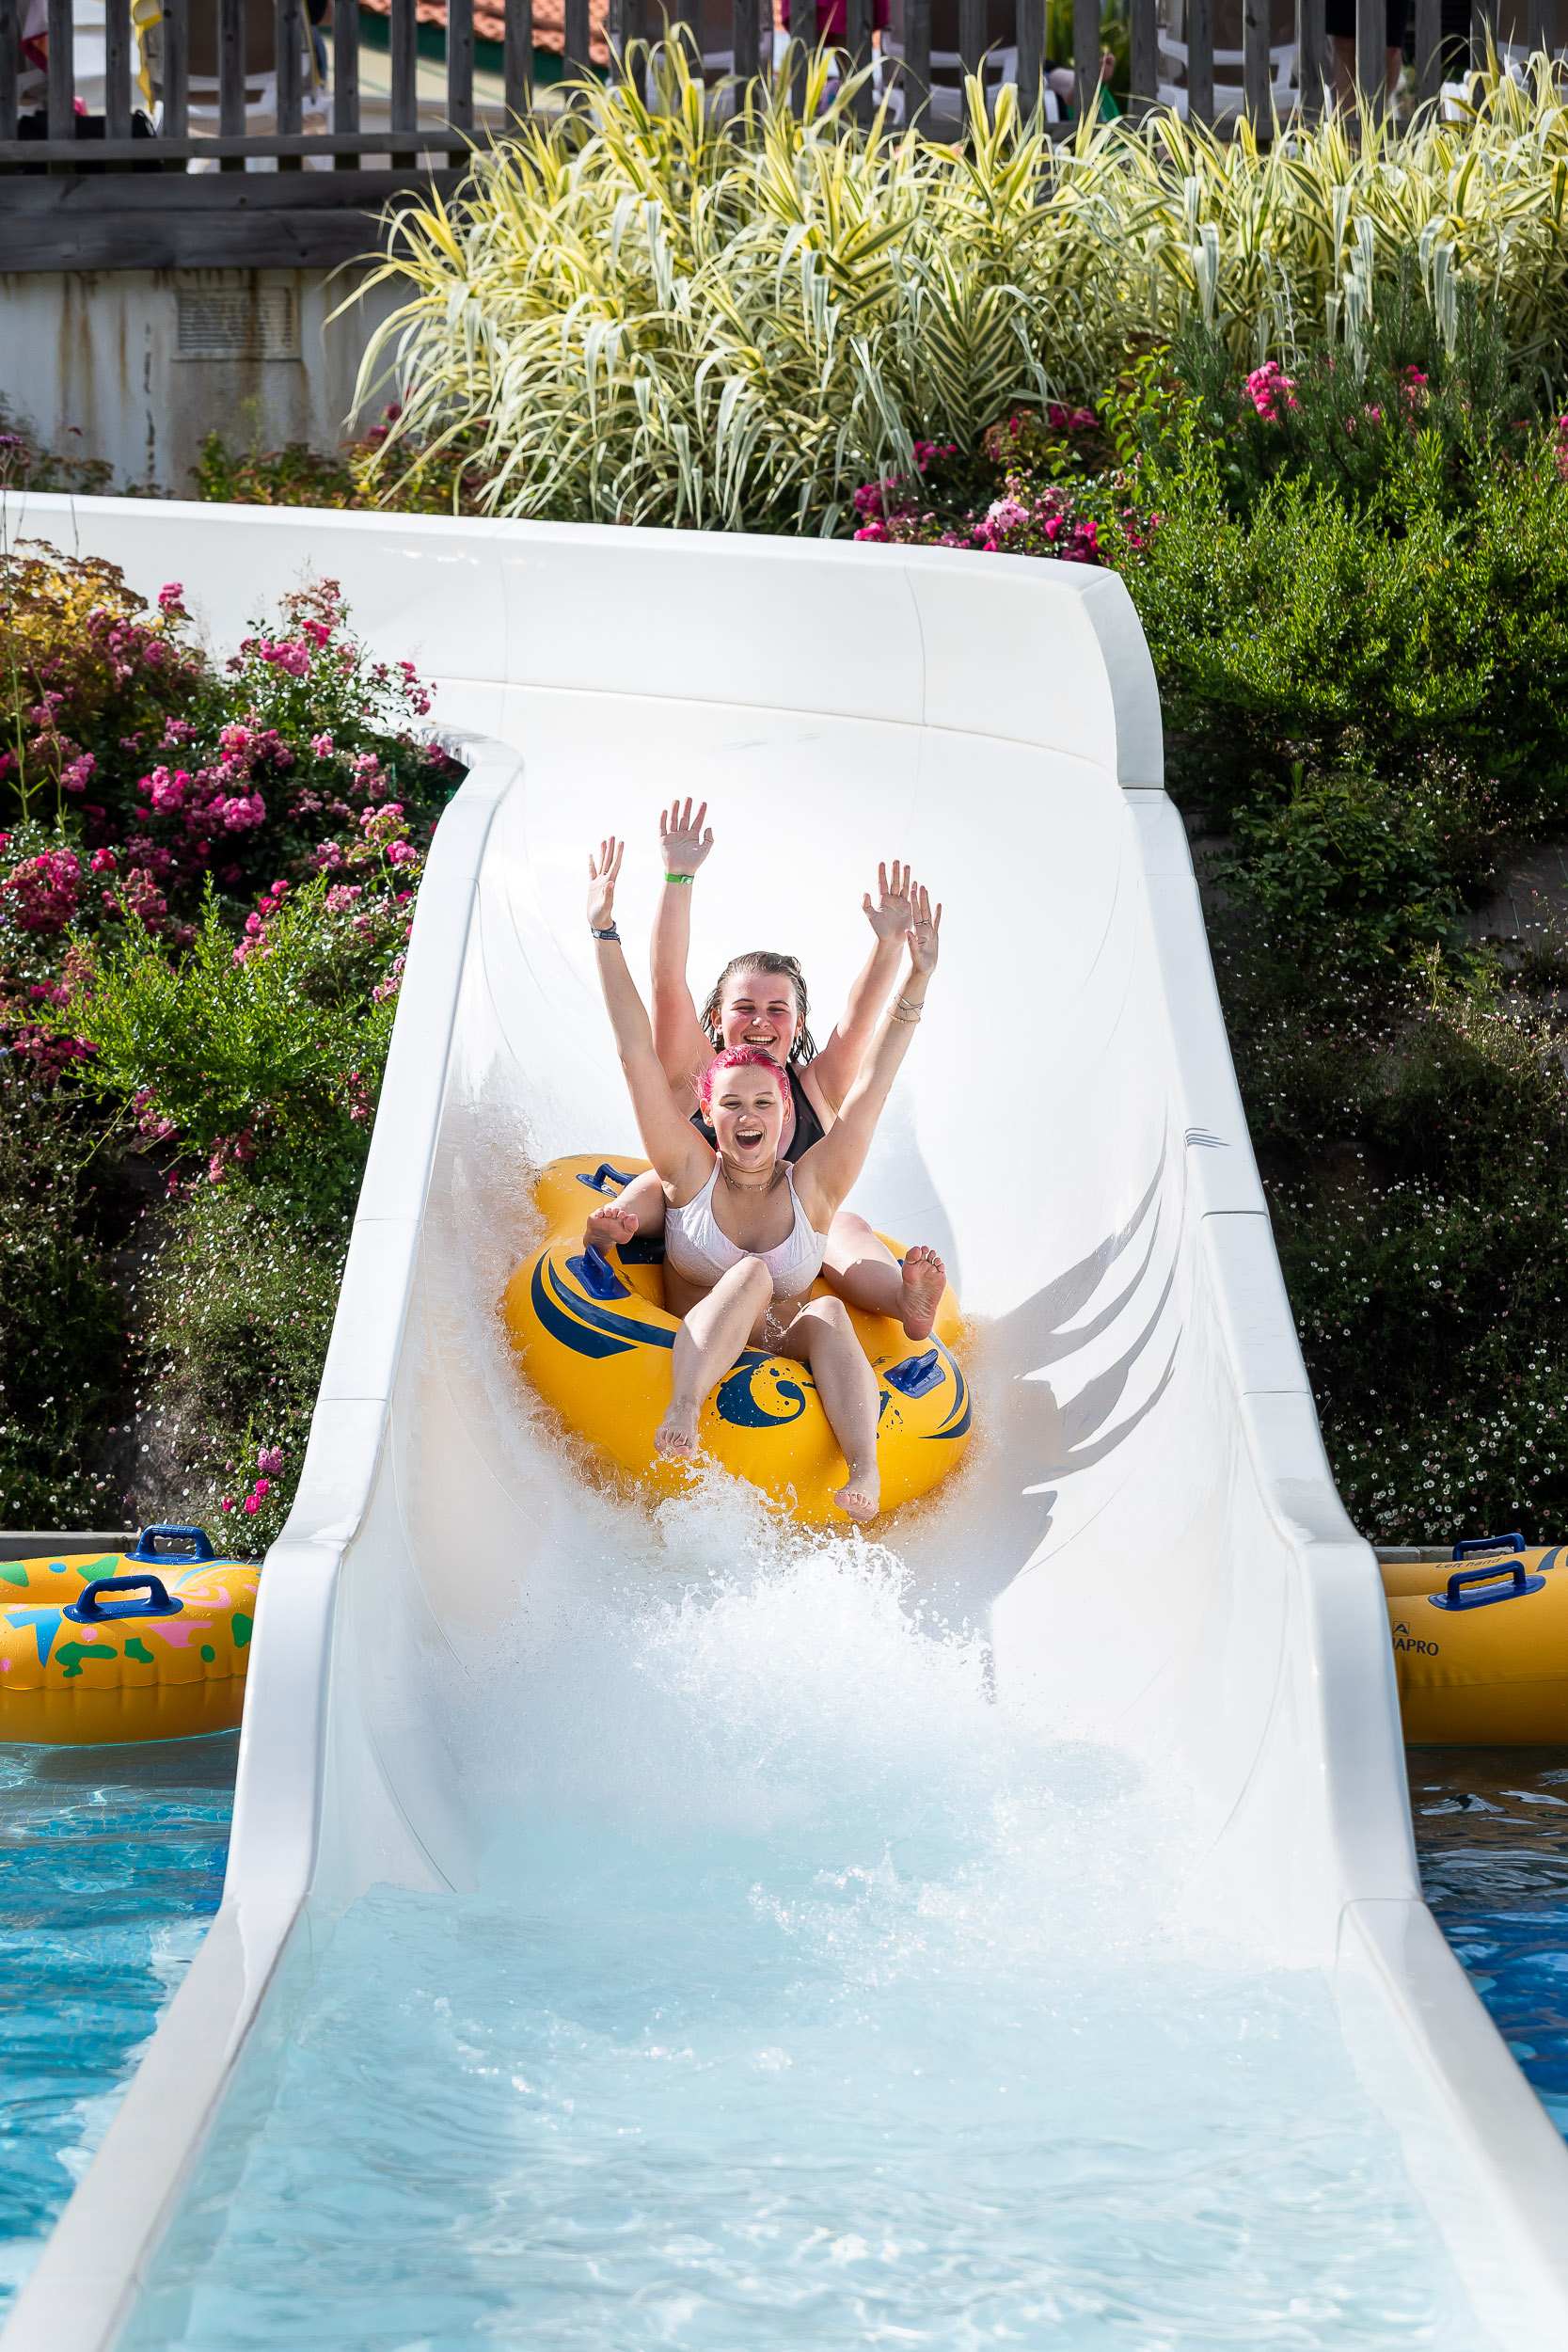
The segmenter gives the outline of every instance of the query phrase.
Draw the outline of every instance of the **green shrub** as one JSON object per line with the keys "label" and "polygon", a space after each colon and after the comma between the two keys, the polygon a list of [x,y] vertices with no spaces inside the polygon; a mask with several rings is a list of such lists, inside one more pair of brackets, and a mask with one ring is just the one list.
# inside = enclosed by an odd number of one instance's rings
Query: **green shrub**
{"label": "green shrub", "polygon": [[160,1508],[190,1515],[244,1549],[261,1551],[281,1528],[296,1485],[330,1332],[348,1237],[358,1170],[342,1168],[337,1201],[325,1200],[314,1181],[302,1187],[267,1175],[193,1185],[170,1214],[160,1249],[150,1263],[139,1295],[149,1365],[143,1407],[149,1450],[142,1472],[145,1491],[157,1493]]}
{"label": "green shrub", "polygon": [[1286,796],[1241,809],[1235,818],[1238,846],[1225,878],[1252,909],[1275,958],[1321,986],[1329,968],[1355,977],[1408,963],[1418,950],[1448,940],[1457,913],[1456,893],[1432,811],[1402,791],[1362,774],[1308,775],[1298,766]]}
{"label": "green shrub", "polygon": [[263,930],[238,946],[211,891],[189,947],[178,951],[135,930],[78,953],[65,1003],[46,1017],[91,1048],[79,1069],[83,1085],[161,1137],[173,1137],[205,1160],[214,1180],[234,1161],[266,1176],[285,1169],[295,1196],[310,1202],[340,1201],[352,1187],[363,1160],[362,1126],[379,1086],[394,1012],[390,996],[374,993],[402,925],[391,906],[381,927],[362,933],[363,900],[337,912],[326,901],[339,894],[324,876],[275,909]]}
{"label": "green shrub", "polygon": [[112,1154],[96,1149],[99,1137],[57,1089],[40,1085],[15,1058],[0,1063],[0,1525],[20,1528],[116,1527],[123,1505],[109,1429],[119,1422],[128,1355],[133,1354],[116,1258],[129,1224],[129,1211]]}
{"label": "green shrub", "polygon": [[1402,465],[1366,501],[1350,504],[1305,476],[1282,476],[1265,485],[1244,517],[1230,511],[1214,446],[1191,433],[1180,469],[1169,461],[1148,481],[1161,518],[1151,536],[1120,559],[1159,673],[1180,774],[1187,737],[1195,788],[1229,800],[1260,771],[1278,778],[1303,754],[1325,767],[1353,762],[1392,774],[1423,755],[1460,754],[1497,784],[1505,814],[1517,823],[1560,819],[1568,810],[1568,496],[1552,449],[1539,442],[1477,482],[1473,508],[1459,521],[1447,510],[1442,450],[1433,437],[1415,436]]}
{"label": "green shrub", "polygon": [[1501,986],[1484,959],[1459,983],[1440,977],[1425,1002],[1370,996],[1351,1017],[1311,1030],[1274,994],[1229,989],[1239,1073],[1269,1188],[1280,1255],[1337,1480],[1353,1517],[1369,1536],[1390,1542],[1446,1541],[1497,1526],[1522,1525],[1547,1539],[1568,1521],[1568,1434],[1560,1358],[1568,1292],[1568,1093],[1559,1025],[1543,1007]]}
{"label": "green shrub", "polygon": [[[484,483],[466,437],[429,451],[410,442],[400,451],[400,470],[388,471],[379,461],[389,425],[383,422],[327,454],[295,441],[275,451],[235,452],[215,430],[205,437],[193,475],[196,496],[201,501],[333,510],[388,508],[420,513],[471,513],[483,511]],[[400,412],[395,405],[385,412],[390,423]]]}
{"label": "green shrub", "polygon": [[[65,493],[85,496],[107,493],[112,482],[112,467],[105,461],[48,450],[39,441],[35,433],[10,414],[4,403],[0,401],[0,497],[9,490]],[[79,438],[79,428],[69,428]]]}
{"label": "green shrub", "polygon": [[1473,507],[1485,478],[1554,421],[1545,374],[1513,351],[1501,308],[1467,287],[1457,294],[1451,339],[1446,340],[1419,289],[1413,257],[1408,257],[1365,327],[1358,355],[1321,330],[1297,334],[1288,361],[1272,359],[1244,374],[1235,367],[1224,343],[1196,320],[1186,321],[1168,350],[1152,353],[1129,371],[1105,404],[1105,424],[1123,466],[1164,478],[1184,460],[1188,423],[1216,451],[1221,489],[1231,511],[1245,515],[1265,485],[1287,476],[1316,484],[1352,508],[1364,510],[1387,482],[1408,476],[1418,437],[1423,444],[1422,490],[1447,512],[1464,514]]}

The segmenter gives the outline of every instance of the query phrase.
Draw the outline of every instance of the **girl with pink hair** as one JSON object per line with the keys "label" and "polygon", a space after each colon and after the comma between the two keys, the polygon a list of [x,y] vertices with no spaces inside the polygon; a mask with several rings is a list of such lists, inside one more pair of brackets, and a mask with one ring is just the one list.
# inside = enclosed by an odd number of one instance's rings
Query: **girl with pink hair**
{"label": "girl with pink hair", "polygon": [[[735,958],[721,973],[699,1013],[688,982],[692,883],[714,845],[705,801],[695,807],[689,798],[661,813],[659,833],[666,879],[652,934],[653,1026],[657,1050],[676,1108],[715,1143],[699,1093],[702,1075],[721,1050],[754,1049],[770,1057],[784,1072],[785,1104],[781,1156],[795,1162],[832,1130],[860,1070],[899,967],[918,887],[910,866],[895,858],[879,865],[877,893],[865,892],[861,906],[873,933],[873,948],[851,988],[846,1010],[820,1050],[811,1035],[808,986],[798,960],[775,951],[754,951]],[[928,1337],[945,1284],[945,1266],[934,1249],[915,1246],[898,1263],[863,1217],[841,1206],[829,1228],[822,1275],[845,1303],[899,1323],[912,1341]],[[602,1248],[658,1231],[664,1216],[664,1195],[651,1172],[587,1220],[586,1244]]]}
{"label": "girl with pink hair", "polygon": [[655,1439],[661,1454],[679,1460],[696,1454],[698,1416],[706,1395],[750,1344],[792,1357],[808,1365],[848,1472],[833,1500],[850,1519],[863,1524],[879,1510],[877,1383],[841,1298],[808,1295],[822,1265],[832,1218],[862,1169],[877,1123],[912,1036],[938,958],[941,914],[923,887],[911,885],[907,973],[900,993],[882,1019],[830,1128],[790,1163],[782,1151],[789,1086],[785,1066],[760,1045],[742,1042],[707,1058],[697,1089],[713,1140],[675,1103],[645,1007],[624,956],[612,911],[624,844],[610,836],[589,860],[588,915],[602,987],[641,1134],[664,1205],[665,1307],[682,1320],[673,1352],[673,1398]]}

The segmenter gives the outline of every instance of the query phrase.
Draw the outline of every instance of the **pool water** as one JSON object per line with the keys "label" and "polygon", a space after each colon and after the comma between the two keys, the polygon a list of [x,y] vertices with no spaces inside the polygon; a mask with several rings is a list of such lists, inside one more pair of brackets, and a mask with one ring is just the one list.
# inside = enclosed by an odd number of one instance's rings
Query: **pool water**
{"label": "pool water", "polygon": [[1561,1750],[1421,1750],[1408,1754],[1412,1808],[1426,1899],[1501,2032],[1560,2130],[1568,2137],[1568,1755]]}
{"label": "pool water", "polygon": [[120,2352],[433,2352],[526,2344],[531,2351],[851,2352],[857,2346],[1050,2347],[1052,2352],[1477,2352],[1479,2339],[1390,2139],[1352,2074],[1322,1981],[1272,1969],[1257,1953],[1194,1949],[1172,1917],[1182,1828],[1121,1756],[1054,1741],[993,1694],[984,1645],[918,1619],[896,1558],[872,1544],[801,1539],[721,1555],[718,1531],[670,1507],[650,1554],[502,1664],[508,1704],[484,1715],[491,1836],[481,1885],[459,1898],[373,1889],[294,1948]]}
{"label": "pool water", "polygon": [[96,1748],[0,1747],[0,2317],[19,2287],[103,2134],[145,2041],[198,1947],[222,1892],[238,1734],[197,1740]]}

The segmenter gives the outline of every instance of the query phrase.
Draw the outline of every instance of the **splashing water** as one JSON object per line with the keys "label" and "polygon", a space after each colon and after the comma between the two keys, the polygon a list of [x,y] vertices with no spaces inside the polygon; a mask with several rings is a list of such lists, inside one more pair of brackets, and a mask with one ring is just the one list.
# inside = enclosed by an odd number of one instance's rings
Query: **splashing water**
{"label": "splashing water", "polygon": [[590,1504],[568,1598],[501,1658],[468,1770],[490,1789],[481,1885],[462,1898],[377,1890],[312,1930],[312,1957],[268,2011],[125,2350],[451,2352],[464,2345],[844,2352],[854,2346],[1051,2346],[1053,2352],[1386,2352],[1478,2342],[1386,2134],[1353,2077],[1321,1982],[1251,1968],[1244,1954],[1196,1953],[1171,1922],[1183,1866],[1180,1807],[1112,1752],[1053,1742],[992,1693],[983,1642],[919,1613],[896,1555],[863,1539],[808,1539],[711,1479],[651,1517]]}

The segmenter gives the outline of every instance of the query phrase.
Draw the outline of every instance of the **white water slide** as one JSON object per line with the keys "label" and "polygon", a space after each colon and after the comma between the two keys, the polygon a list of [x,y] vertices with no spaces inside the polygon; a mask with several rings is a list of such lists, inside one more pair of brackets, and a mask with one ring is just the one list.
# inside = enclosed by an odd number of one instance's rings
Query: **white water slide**
{"label": "white water slide", "polygon": [[[224,1903],[4,2334],[5,2352],[702,2345],[722,2352],[1005,2344],[1093,2352],[1568,2345],[1568,2159],[1419,1899],[1379,1575],[1331,1486],[1227,1049],[1181,821],[1162,789],[1161,722],[1148,655],[1119,580],[1069,565],[768,539],[35,499],[12,527],[117,560],[146,594],[176,577],[220,648],[308,573],[341,580],[361,633],[439,679],[438,719],[473,732],[469,775],[434,846],[304,1479],[263,1580]],[[497,1338],[494,1298],[531,1237],[527,1165],[635,1143],[596,989],[583,912],[585,844],[614,828],[632,844],[618,915],[630,942],[646,939],[657,882],[657,807],[677,791],[710,801],[719,844],[696,891],[694,977],[757,944],[798,951],[826,1024],[866,948],[858,900],[881,854],[908,854],[947,904],[941,973],[856,1201],[891,1232],[941,1247],[969,1315],[977,1438],[952,1486],[868,1543],[782,1530],[721,1479],[657,1512],[587,1487],[520,1386]]]}

